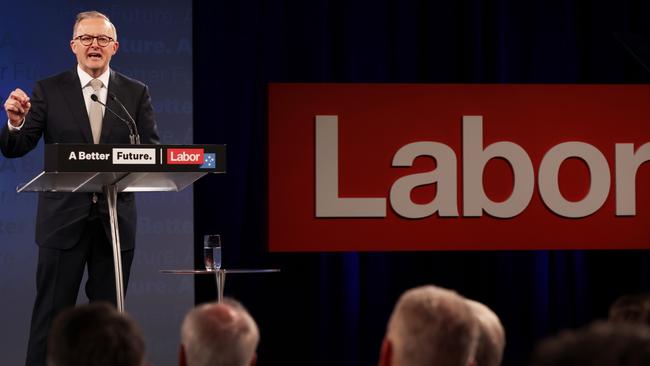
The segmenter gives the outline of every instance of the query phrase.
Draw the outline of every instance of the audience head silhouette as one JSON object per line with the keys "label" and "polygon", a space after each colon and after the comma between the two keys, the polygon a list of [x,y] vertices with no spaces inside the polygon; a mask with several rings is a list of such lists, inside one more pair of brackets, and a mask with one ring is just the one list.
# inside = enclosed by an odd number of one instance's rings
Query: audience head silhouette
{"label": "audience head silhouette", "polygon": [[578,330],[564,331],[557,336],[546,340],[539,344],[534,354],[532,365],[537,366],[635,366],[650,365],[650,329],[646,326],[635,324],[608,322],[600,321]]}
{"label": "audience head silhouette", "polygon": [[501,364],[506,341],[505,331],[498,316],[487,306],[479,302],[468,299],[467,302],[476,318],[479,326],[479,336],[475,356],[474,358],[478,366],[497,366]]}
{"label": "audience head silhouette", "polygon": [[410,289],[403,294],[398,301],[390,318],[380,356],[380,366],[415,366],[426,365],[449,366],[468,366],[471,362],[478,336],[478,324],[469,306],[463,297],[452,291],[430,285]]}
{"label": "audience head silhouette", "polygon": [[56,318],[49,336],[47,358],[48,366],[142,366],[144,362],[145,348],[144,337],[135,322],[125,314],[121,314],[110,303],[96,302],[67,309]]}
{"label": "audience head silhouette", "polygon": [[191,310],[186,316],[183,322],[181,332],[181,352],[180,361],[181,365],[190,366],[243,366],[254,365],[256,361],[256,350],[259,340],[259,332],[256,323],[243,306],[238,302],[232,299],[225,299],[219,303],[209,303],[201,305]]}
{"label": "audience head silhouette", "polygon": [[631,294],[627,295],[624,295],[619,298],[611,305],[609,313],[609,319],[618,322],[626,322],[650,325],[650,294]]}

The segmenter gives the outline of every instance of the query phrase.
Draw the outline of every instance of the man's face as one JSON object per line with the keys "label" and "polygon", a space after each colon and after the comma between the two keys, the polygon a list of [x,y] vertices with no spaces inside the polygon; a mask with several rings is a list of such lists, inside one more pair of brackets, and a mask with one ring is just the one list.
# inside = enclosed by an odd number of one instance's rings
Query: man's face
{"label": "man's face", "polygon": [[[119,46],[118,42],[115,40],[116,36],[110,23],[102,18],[89,18],[83,20],[78,24],[73,38],[70,43],[72,51],[76,56],[78,63],[83,71],[94,77],[101,75],[108,67],[111,58],[116,52]],[[107,36],[114,40],[110,42],[104,47],[100,46],[97,39],[92,39],[92,44],[85,46],[78,37],[83,35],[90,36]]]}

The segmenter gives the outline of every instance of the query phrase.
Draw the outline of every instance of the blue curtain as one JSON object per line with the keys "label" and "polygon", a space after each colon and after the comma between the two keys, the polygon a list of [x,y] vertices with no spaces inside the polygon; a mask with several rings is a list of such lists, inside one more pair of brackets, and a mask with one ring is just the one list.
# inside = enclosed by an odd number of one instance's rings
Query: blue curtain
{"label": "blue curtain", "polygon": [[[647,251],[557,251],[333,253],[268,253],[265,247],[266,217],[267,82],[495,83],[648,83],[650,76],[616,39],[616,33],[634,33],[647,38],[650,34],[650,5],[647,1],[463,0],[452,1],[358,0],[220,1],[194,3],[194,143],[228,143],[228,174],[204,179],[195,186],[195,222],[197,265],[201,266],[200,234],[220,232],[224,238],[224,266],[242,268],[280,267],[280,274],[230,276],[227,280],[226,294],[242,300],[260,324],[262,338],[258,354],[260,365],[376,365],[386,323],[396,299],[407,288],[428,283],[452,288],[495,309],[506,327],[508,340],[504,365],[525,365],[536,341],[566,327],[576,327],[607,316],[608,307],[620,294],[650,290],[649,257]],[[196,284],[197,303],[215,298],[213,281],[199,278]]]}

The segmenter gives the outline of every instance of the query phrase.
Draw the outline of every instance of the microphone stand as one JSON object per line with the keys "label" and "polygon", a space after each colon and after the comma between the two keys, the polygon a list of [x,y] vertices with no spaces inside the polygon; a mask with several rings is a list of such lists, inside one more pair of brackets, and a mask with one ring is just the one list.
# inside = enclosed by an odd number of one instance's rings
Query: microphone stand
{"label": "microphone stand", "polygon": [[119,104],[124,110],[127,114],[131,121],[125,119],[119,115],[105,104],[106,103],[101,102],[96,94],[91,94],[91,100],[100,104],[106,108],[110,112],[126,124],[129,129],[129,134],[130,144],[134,144],[139,145],[140,143],[140,139],[135,122],[124,106],[119,101],[115,96],[115,95],[111,93],[111,98]]}

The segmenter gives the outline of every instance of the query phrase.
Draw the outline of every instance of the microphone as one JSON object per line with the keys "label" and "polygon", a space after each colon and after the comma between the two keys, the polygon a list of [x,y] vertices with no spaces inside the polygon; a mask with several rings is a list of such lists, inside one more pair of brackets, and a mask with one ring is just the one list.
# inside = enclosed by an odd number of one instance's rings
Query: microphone
{"label": "microphone", "polygon": [[133,131],[135,138],[136,144],[140,144],[140,137],[137,128],[137,126],[134,119],[126,108],[123,104],[117,97],[114,93],[109,92],[109,97],[119,105],[129,118],[131,120]]}
{"label": "microphone", "polygon": [[100,104],[103,106],[114,115],[126,124],[129,130],[129,136],[131,145],[132,144],[139,144],[139,136],[137,136],[136,132],[134,132],[134,128],[132,127],[131,123],[132,122],[125,119],[119,115],[100,100],[96,94],[92,94],[91,96],[91,100]]}

